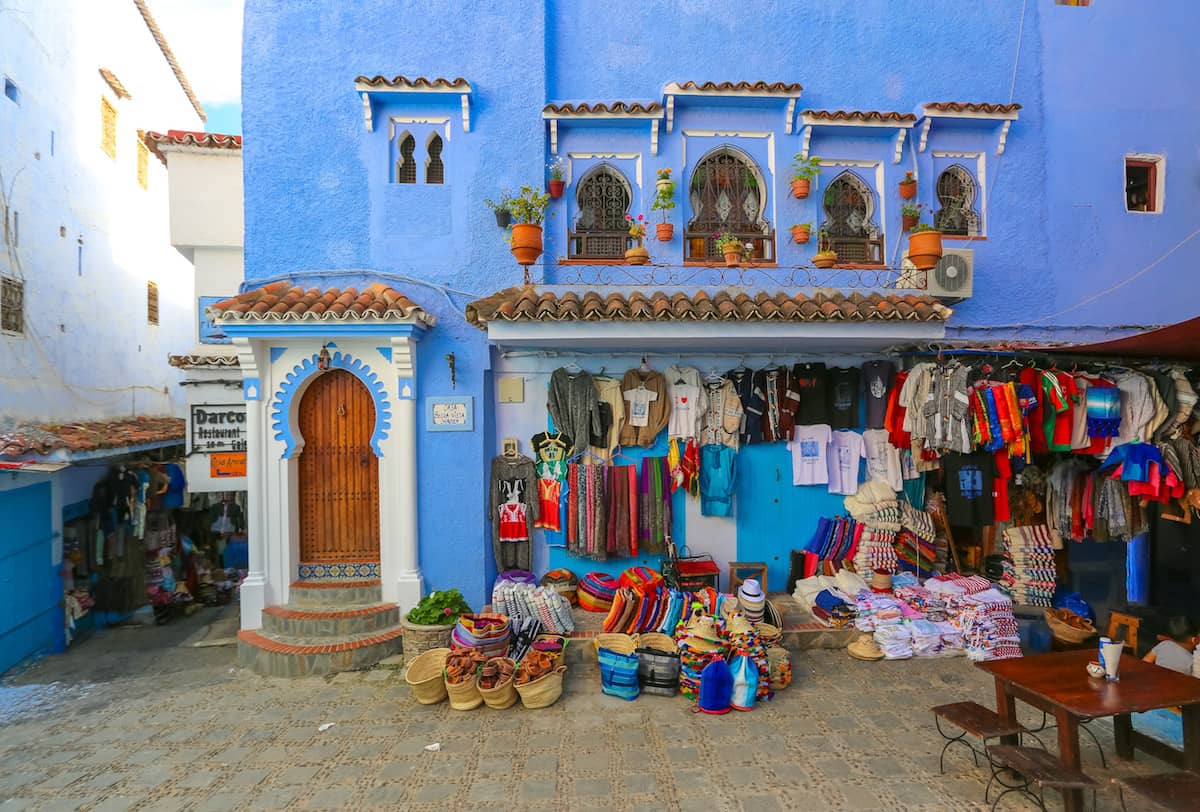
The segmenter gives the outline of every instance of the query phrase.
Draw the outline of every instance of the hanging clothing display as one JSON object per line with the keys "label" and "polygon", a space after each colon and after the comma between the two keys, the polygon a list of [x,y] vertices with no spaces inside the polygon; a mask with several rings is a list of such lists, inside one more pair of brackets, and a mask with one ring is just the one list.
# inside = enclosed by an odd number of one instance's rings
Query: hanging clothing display
{"label": "hanging clothing display", "polygon": [[722,444],[737,450],[742,427],[743,409],[731,381],[723,379],[718,382],[705,382],[704,387],[706,404],[699,441],[700,446],[711,444]]}
{"label": "hanging clothing display", "polygon": [[557,433],[544,432],[533,436],[530,443],[534,454],[535,469],[538,476],[544,479],[562,480],[566,478],[567,468],[567,459],[571,455],[574,445],[573,441],[569,435],[561,431]]}
{"label": "hanging clothing display", "polygon": [[619,558],[635,556],[639,553],[638,511],[639,499],[637,465],[613,465],[608,468],[607,492],[608,496],[607,529],[606,550],[608,557]]}
{"label": "hanging clothing display", "polygon": [[793,437],[786,445],[792,456],[793,484],[797,486],[825,484],[829,484],[828,448],[833,435],[829,425],[819,424],[817,425],[799,425],[794,428]]}
{"label": "hanging clothing display", "polygon": [[491,467],[489,504],[488,514],[492,522],[493,549],[498,569],[530,569],[532,562],[530,538],[535,524],[539,517],[539,508],[537,478],[533,461],[523,455],[505,456],[494,457]]}
{"label": "hanging clothing display", "polygon": [[663,376],[666,382],[670,399],[670,411],[668,423],[668,436],[672,438],[695,438],[699,432],[706,407],[704,391],[702,387],[699,372],[693,368],[672,365],[664,371]]}
{"label": "hanging clothing display", "polygon": [[862,435],[848,430],[839,430],[832,433],[828,451],[828,466],[829,494],[852,495],[857,493],[859,485],[860,462],[867,456]]}
{"label": "hanging clothing display", "polygon": [[638,539],[638,548],[639,552],[659,553],[663,552],[665,540],[671,535],[672,517],[670,482],[670,473],[666,457],[646,457],[642,461],[639,483],[638,521],[639,528]]}
{"label": "hanging clothing display", "polygon": [[568,470],[568,485],[570,492],[568,498],[567,544],[571,554],[602,560],[607,559],[608,531],[604,488],[605,470],[601,465],[585,463],[570,463]]}
{"label": "hanging clothing display", "polygon": [[622,393],[626,403],[625,417],[619,434],[619,445],[649,447],[653,445],[659,432],[666,427],[669,419],[670,402],[664,377],[654,370],[643,371],[637,368],[626,371],[621,383]]}
{"label": "hanging clothing display", "polygon": [[867,429],[883,429],[889,400],[889,394],[893,387],[893,381],[895,372],[894,365],[889,361],[876,360],[863,363],[861,370],[865,401],[865,420],[864,424]]}
{"label": "hanging clothing display", "polygon": [[796,412],[800,404],[800,396],[792,382],[791,371],[784,367],[775,367],[755,372],[753,378],[753,395],[756,403],[762,404],[761,425],[761,439],[765,442],[785,441],[790,439]]}
{"label": "hanging clothing display", "polygon": [[793,386],[799,395],[799,406],[796,411],[795,420],[797,424],[809,425],[830,424],[828,385],[828,371],[824,363],[795,363],[791,371]]}
{"label": "hanging clothing display", "polygon": [[888,441],[888,432],[881,428],[865,430],[862,435],[865,455],[867,461],[866,472],[867,479],[885,482],[895,491],[900,491],[903,486],[899,451]]}
{"label": "hanging clothing display", "polygon": [[710,444],[700,447],[700,479],[701,513],[706,516],[732,516],[735,485],[735,460],[736,454],[733,448],[720,444]]}
{"label": "hanging clothing display", "polygon": [[992,454],[985,452],[977,452],[972,454],[951,454],[944,458],[947,511],[947,519],[951,525],[969,527],[980,527],[992,524],[994,520],[993,483],[995,478],[995,462]]}
{"label": "hanging clothing display", "polygon": [[735,393],[743,407],[743,415],[739,437],[739,446],[749,445],[762,442],[762,419],[764,406],[755,391],[754,379],[755,375],[753,371],[745,367],[740,367],[729,371],[725,376],[733,385]]}
{"label": "hanging clothing display", "polygon": [[592,453],[602,460],[609,460],[618,443],[618,434],[625,417],[625,405],[621,380],[601,375],[593,377],[599,402],[600,434],[590,438]]}
{"label": "hanging clothing display", "polygon": [[584,370],[574,371],[563,366],[552,373],[549,386],[547,406],[556,429],[574,439],[573,453],[580,453],[586,448],[591,437],[601,434],[599,410],[599,400],[595,383],[590,373]]}
{"label": "hanging clothing display", "polygon": [[829,423],[833,429],[849,429],[857,427],[860,423],[859,416],[859,399],[860,373],[857,368],[842,368],[838,367],[829,371]]}

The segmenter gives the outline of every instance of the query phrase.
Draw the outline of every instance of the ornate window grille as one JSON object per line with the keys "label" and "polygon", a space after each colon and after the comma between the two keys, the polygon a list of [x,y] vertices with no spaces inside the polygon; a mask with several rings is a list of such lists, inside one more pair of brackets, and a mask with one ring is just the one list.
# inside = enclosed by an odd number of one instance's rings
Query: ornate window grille
{"label": "ornate window grille", "polygon": [[157,286],[154,282],[147,282],[147,318],[148,324],[153,325],[159,324],[159,292]]}
{"label": "ornate window grille", "polygon": [[942,171],[938,177],[936,185],[936,194],[940,208],[934,213],[933,226],[946,235],[967,236],[977,236],[980,232],[981,217],[975,207],[978,191],[977,183],[971,174],[962,166],[955,164]]}
{"label": "ornate window grille", "polygon": [[443,142],[441,136],[435,133],[428,139],[427,150],[427,157],[425,169],[425,184],[444,184],[444,166],[441,156],[443,148]]}
{"label": "ornate window grille", "polygon": [[102,97],[101,102],[102,131],[101,136],[101,148],[111,158],[115,160],[117,145],[116,139],[117,117],[117,112],[115,108],[107,99]]}
{"label": "ornate window grille", "polygon": [[414,160],[415,140],[411,133],[406,132],[400,135],[398,143],[399,155],[395,165],[395,182],[403,184],[416,184],[416,165]]}
{"label": "ornate window grille", "polygon": [[24,286],[22,281],[3,277],[0,281],[0,330],[13,333],[24,333]]}
{"label": "ornate window grille", "polygon": [[625,251],[632,245],[625,216],[629,210],[632,199],[632,191],[628,182],[620,172],[607,165],[600,165],[584,176],[577,186],[576,197],[579,213],[573,228],[568,235],[569,259],[624,259]]}
{"label": "ornate window grille", "polygon": [[875,220],[876,206],[875,194],[861,177],[851,170],[841,172],[826,188],[823,197],[824,222],[822,226],[822,249],[828,248],[836,251],[839,262],[861,264],[884,264],[884,238]]}
{"label": "ornate window grille", "polygon": [[689,186],[689,198],[692,214],[685,233],[685,259],[707,261],[721,256],[714,243],[718,234],[730,232],[752,246],[748,259],[759,261],[774,261],[774,233],[770,223],[764,217],[766,202],[766,184],[763,175],[749,157],[729,146],[722,146],[702,158],[691,175]]}

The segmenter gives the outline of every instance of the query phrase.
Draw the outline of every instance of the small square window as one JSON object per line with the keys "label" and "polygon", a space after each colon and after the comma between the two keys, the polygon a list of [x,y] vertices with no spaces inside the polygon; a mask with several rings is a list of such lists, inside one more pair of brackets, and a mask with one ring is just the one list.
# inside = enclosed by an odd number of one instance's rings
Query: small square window
{"label": "small square window", "polygon": [[149,150],[140,140],[137,144],[137,181],[140,187],[144,189],[148,189],[148,178]]}
{"label": "small square window", "polygon": [[152,282],[147,282],[147,315],[148,325],[159,325],[159,292],[156,284]]}
{"label": "small square window", "polygon": [[104,152],[112,159],[116,160],[117,137],[116,139],[117,111],[107,99],[102,97],[101,103],[102,125],[102,138],[101,145]]}
{"label": "small square window", "polygon": [[7,77],[5,77],[3,81],[4,89],[4,95],[11,101],[19,105],[20,103],[20,91],[16,83]]}
{"label": "small square window", "polygon": [[1090,5],[1091,0],[1055,0],[1057,5],[1068,6],[1085,7]]}
{"label": "small square window", "polygon": [[1130,212],[1157,213],[1162,210],[1162,200],[1163,169],[1161,156],[1125,156],[1125,200],[1126,210]]}
{"label": "small square window", "polygon": [[24,334],[24,286],[23,281],[5,277],[0,279],[0,331],[20,334]]}

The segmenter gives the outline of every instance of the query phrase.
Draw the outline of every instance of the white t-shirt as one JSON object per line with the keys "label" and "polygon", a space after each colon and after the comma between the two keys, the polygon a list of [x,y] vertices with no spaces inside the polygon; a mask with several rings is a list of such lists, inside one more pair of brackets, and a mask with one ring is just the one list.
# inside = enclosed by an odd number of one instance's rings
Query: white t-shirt
{"label": "white t-shirt", "polygon": [[697,433],[697,426],[701,412],[699,401],[701,397],[700,387],[687,384],[674,384],[670,386],[669,393],[672,402],[668,430],[669,437],[676,438],[694,438]]}
{"label": "white t-shirt", "polygon": [[889,442],[887,430],[882,429],[870,429],[863,432],[863,440],[867,462],[867,479],[885,482],[895,491],[899,491],[903,488],[899,451]]}
{"label": "white t-shirt", "polygon": [[828,462],[829,492],[833,494],[854,495],[858,492],[860,461],[866,457],[863,435],[851,431],[837,431],[832,433]]}
{"label": "white t-shirt", "polygon": [[1078,399],[1073,403],[1071,449],[1084,449],[1090,447],[1092,440],[1087,431],[1087,418],[1086,397],[1089,384],[1084,376],[1075,376],[1074,380],[1078,393]]}
{"label": "white t-shirt", "polygon": [[828,424],[795,425],[792,438],[786,445],[792,456],[794,486],[827,484],[829,480],[827,454],[832,432]]}
{"label": "white t-shirt", "polygon": [[648,425],[649,403],[658,399],[658,392],[640,387],[629,390],[624,390],[624,398],[630,402],[628,413],[628,424],[637,427],[644,427]]}

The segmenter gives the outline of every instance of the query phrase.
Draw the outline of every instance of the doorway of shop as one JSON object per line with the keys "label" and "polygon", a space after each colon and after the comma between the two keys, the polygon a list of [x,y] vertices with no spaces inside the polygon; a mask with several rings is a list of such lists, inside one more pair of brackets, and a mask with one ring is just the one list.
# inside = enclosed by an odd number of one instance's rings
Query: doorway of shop
{"label": "doorway of shop", "polygon": [[300,558],[302,564],[325,563],[378,562],[380,549],[378,460],[370,444],[375,418],[375,407],[367,388],[349,371],[335,369],[323,373],[309,385],[299,404],[299,428],[305,444],[299,458]]}

